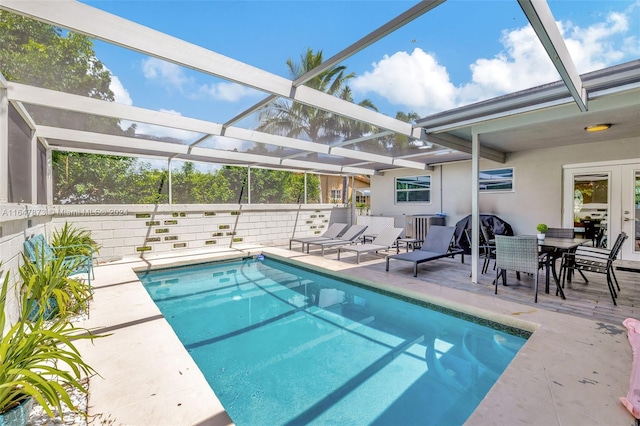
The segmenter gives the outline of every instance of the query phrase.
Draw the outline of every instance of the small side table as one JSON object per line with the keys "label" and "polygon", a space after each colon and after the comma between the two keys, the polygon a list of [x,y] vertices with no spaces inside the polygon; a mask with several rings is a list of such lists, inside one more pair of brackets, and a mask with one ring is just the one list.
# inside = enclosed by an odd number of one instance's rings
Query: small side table
{"label": "small side table", "polygon": [[408,252],[410,248],[414,250],[424,241],[422,239],[406,238],[401,238],[396,240],[396,244],[397,252],[398,254],[401,246],[404,245],[406,249],[406,252]]}

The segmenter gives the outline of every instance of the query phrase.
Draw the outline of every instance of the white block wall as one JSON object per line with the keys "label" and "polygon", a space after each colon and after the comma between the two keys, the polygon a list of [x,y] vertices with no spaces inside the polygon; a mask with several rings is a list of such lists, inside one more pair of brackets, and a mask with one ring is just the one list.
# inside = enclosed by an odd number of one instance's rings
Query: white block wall
{"label": "white block wall", "polygon": [[275,246],[288,246],[289,238],[321,234],[333,222],[348,222],[348,209],[324,204],[312,205],[186,205],[88,206],[56,206],[52,208],[54,213],[47,231],[47,238],[67,221],[91,231],[93,237],[100,246],[99,260],[111,260],[125,257],[211,247],[230,247],[241,244],[251,243]]}

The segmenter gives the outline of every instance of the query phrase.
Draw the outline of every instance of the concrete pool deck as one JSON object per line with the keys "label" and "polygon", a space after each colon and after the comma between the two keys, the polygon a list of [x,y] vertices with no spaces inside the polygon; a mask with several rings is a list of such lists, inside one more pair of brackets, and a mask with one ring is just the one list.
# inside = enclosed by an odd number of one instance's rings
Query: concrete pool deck
{"label": "concrete pool deck", "polygon": [[368,263],[385,261],[378,259],[357,265],[279,248],[242,246],[236,249],[218,249],[199,254],[125,260],[97,267],[89,318],[81,325],[96,332],[112,333],[107,337],[90,342],[78,341],[84,359],[101,375],[90,378],[89,414],[97,418],[93,421],[119,425],[224,425],[232,423],[214,393],[137,278],[135,270],[254,255],[262,252],[309,266],[328,269],[344,276],[503,323],[534,331],[530,338],[466,423],[470,425],[613,425],[634,425],[634,420],[618,399],[627,393],[631,368],[631,350],[624,327],[544,310],[485,295],[467,292],[416,279],[402,271],[383,272],[365,267]]}

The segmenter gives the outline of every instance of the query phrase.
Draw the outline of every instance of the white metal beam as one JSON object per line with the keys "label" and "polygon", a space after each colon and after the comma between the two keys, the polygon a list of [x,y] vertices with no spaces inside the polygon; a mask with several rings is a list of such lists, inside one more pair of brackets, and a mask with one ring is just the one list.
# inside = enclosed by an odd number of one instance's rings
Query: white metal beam
{"label": "white metal beam", "polygon": [[12,82],[8,83],[9,98],[16,101],[53,108],[122,119],[201,133],[220,135],[223,126],[220,124],[169,113],[150,110],[138,107],[81,96]]}
{"label": "white metal beam", "polygon": [[411,124],[360,106],[358,105],[324,93],[312,88],[305,86],[301,86],[294,89],[294,93],[292,99],[301,103],[335,113],[356,120],[375,125],[377,127],[390,130],[407,136],[411,136]]}
{"label": "white metal beam", "polygon": [[471,252],[472,261],[471,272],[471,283],[478,283],[479,269],[479,235],[480,229],[479,206],[479,153],[480,143],[478,133],[474,130],[472,133],[472,150],[471,173],[471,214],[471,227],[472,231]]}
{"label": "white metal beam", "polygon": [[345,154],[350,155],[356,152],[357,154],[357,158],[361,160],[381,163],[384,164],[393,164],[393,158],[388,156],[360,151],[355,151],[340,147],[330,148],[330,154],[338,156],[345,157]]}
{"label": "white metal beam", "polygon": [[[45,126],[36,126],[37,137],[55,139],[83,144],[89,147],[93,145],[114,147],[114,150],[123,149],[131,150],[134,145],[141,153],[151,151],[167,154],[165,158],[170,156],[186,158],[190,155],[211,159],[211,163],[218,163],[222,160],[232,160],[241,162],[247,165],[280,166],[284,162],[280,158],[241,152],[220,150],[154,141],[143,139],[110,135]],[[299,168],[305,170],[325,170],[333,172],[338,171],[359,174],[375,174],[375,170],[360,168],[347,168],[339,166],[339,171],[334,165],[305,161],[296,161]]]}
{"label": "white metal beam", "polygon": [[0,203],[4,203],[8,202],[8,193],[9,171],[8,167],[9,147],[9,133],[8,129],[9,119],[8,113],[9,103],[7,95],[7,89],[0,87]]}
{"label": "white metal beam", "polygon": [[0,0],[0,8],[80,33],[151,56],[247,86],[364,122],[407,135],[411,133],[411,125],[320,91],[304,86],[295,88],[292,81],[179,39],[108,13],[77,1],[63,0],[53,2],[44,1]]}
{"label": "white metal beam", "polygon": [[[472,142],[462,138],[450,134],[442,133],[437,134],[429,134],[421,139],[461,152],[469,154],[473,154]],[[506,155],[502,152],[491,148],[480,146],[478,152],[481,157],[502,163],[506,163]]]}
{"label": "white metal beam", "polygon": [[390,131],[383,131],[378,133],[368,135],[353,139],[343,141],[329,145],[332,147],[341,147],[354,144],[368,141],[374,139],[385,137],[394,134]]}
{"label": "white metal beam", "polygon": [[550,9],[546,1],[535,0],[518,0],[519,4],[533,28],[576,103],[579,109],[583,112],[587,111],[587,95],[586,90],[583,86],[582,81],[560,32],[556,24]]}
{"label": "white metal beam", "polygon": [[[154,111],[128,105],[111,102],[35,87],[9,81],[8,88],[9,98],[14,101],[54,108],[145,123],[218,136],[224,134],[225,137],[247,141],[318,153],[328,154],[331,149],[328,145],[297,139],[236,127],[225,128],[220,124],[169,113]],[[343,153],[345,158],[361,159],[360,152],[345,149]]]}
{"label": "white metal beam", "polygon": [[254,142],[307,151],[328,154],[330,148],[326,145],[313,142],[260,132],[253,130],[236,127],[230,127],[225,130],[224,135],[226,137]]}
{"label": "white metal beam", "polygon": [[29,167],[30,167],[29,173],[31,190],[31,195],[30,196],[32,204],[38,204],[37,190],[38,192],[38,169],[37,165],[38,159],[38,143],[39,143],[34,130],[31,130],[30,139],[30,163]]}

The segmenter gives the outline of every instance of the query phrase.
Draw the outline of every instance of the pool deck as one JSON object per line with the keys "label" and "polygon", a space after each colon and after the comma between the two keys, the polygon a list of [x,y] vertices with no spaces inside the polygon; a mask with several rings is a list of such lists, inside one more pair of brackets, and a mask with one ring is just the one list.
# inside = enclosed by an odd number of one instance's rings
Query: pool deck
{"label": "pool deck", "polygon": [[137,278],[134,270],[171,266],[264,253],[310,266],[331,270],[340,275],[503,323],[530,330],[533,334],[466,423],[470,425],[634,425],[634,419],[618,400],[628,392],[631,367],[631,349],[623,326],[551,311],[489,295],[469,292],[432,283],[424,278],[413,278],[406,268],[392,268],[391,272],[384,272],[384,260],[376,259],[363,262],[357,267],[354,263],[277,248],[241,246],[234,249],[219,249],[179,256],[124,260],[97,267],[89,318],[79,325],[94,331],[111,334],[93,342],[77,341],[83,357],[99,374],[90,379],[89,413],[98,424],[133,425],[228,425],[232,422],[202,375]]}

